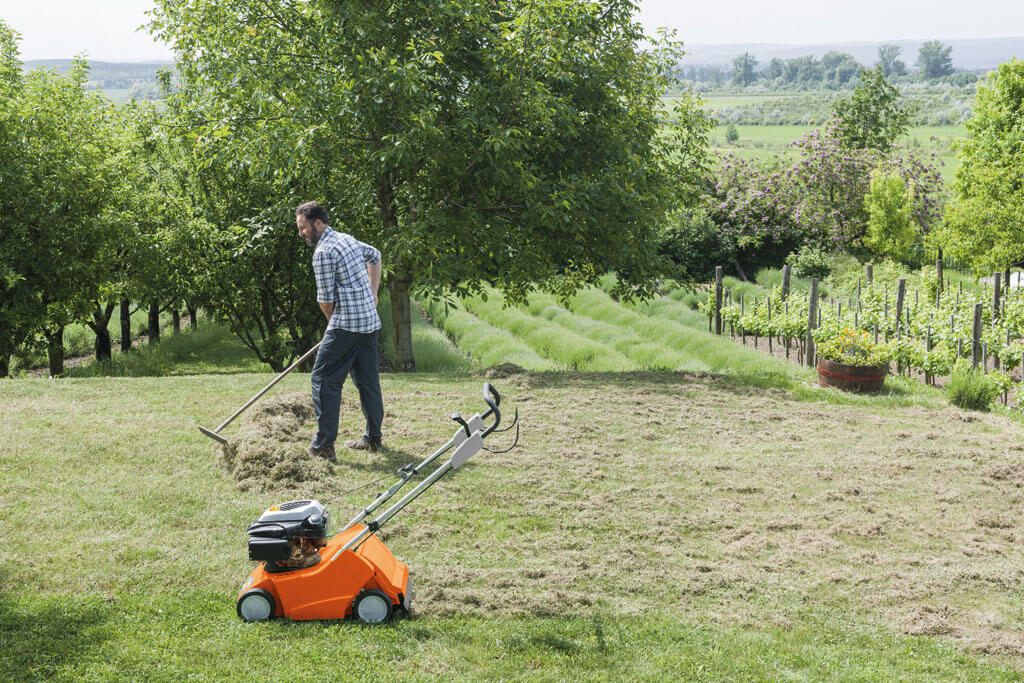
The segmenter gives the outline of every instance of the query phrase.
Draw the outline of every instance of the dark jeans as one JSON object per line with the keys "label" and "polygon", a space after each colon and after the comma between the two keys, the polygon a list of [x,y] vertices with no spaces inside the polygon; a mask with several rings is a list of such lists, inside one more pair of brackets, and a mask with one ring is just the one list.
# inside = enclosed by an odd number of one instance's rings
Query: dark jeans
{"label": "dark jeans", "polygon": [[366,419],[366,437],[372,440],[380,440],[383,415],[383,405],[378,373],[378,332],[366,334],[337,329],[326,330],[317,354],[311,377],[313,403],[318,423],[318,430],[312,442],[313,447],[319,449],[332,446],[337,438],[342,388],[346,377],[350,373],[359,392],[362,411]]}

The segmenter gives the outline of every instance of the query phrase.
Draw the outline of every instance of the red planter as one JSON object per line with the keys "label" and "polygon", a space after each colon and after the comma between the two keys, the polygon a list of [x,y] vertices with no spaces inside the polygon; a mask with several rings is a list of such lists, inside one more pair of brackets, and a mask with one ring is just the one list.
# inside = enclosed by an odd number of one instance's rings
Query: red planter
{"label": "red planter", "polygon": [[863,392],[868,393],[880,391],[883,386],[884,380],[888,372],[888,365],[882,366],[855,366],[838,363],[819,357],[817,360],[818,382],[820,386],[837,388],[846,391]]}

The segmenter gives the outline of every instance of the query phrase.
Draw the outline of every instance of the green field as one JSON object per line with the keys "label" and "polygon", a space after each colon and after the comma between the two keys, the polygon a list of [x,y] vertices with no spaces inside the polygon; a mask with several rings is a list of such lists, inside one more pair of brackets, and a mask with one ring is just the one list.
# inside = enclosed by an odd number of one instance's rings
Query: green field
{"label": "green field", "polygon": [[[524,424],[521,446],[507,455],[482,454],[426,494],[381,535],[411,570],[418,588],[414,614],[382,628],[345,622],[242,624],[234,614],[234,596],[247,572],[244,529],[266,506],[300,496],[331,497],[417,460],[451,433],[448,412],[479,410],[480,379],[442,374],[384,375],[386,450],[376,455],[343,454],[327,477],[303,483],[267,481],[267,489],[239,489],[195,424],[214,424],[266,383],[266,374],[138,379],[22,380],[3,383],[0,417],[0,505],[4,509],[3,589],[0,593],[0,675],[6,680],[145,680],[287,678],[541,679],[864,680],[1015,680],[1021,662],[1011,643],[1024,624],[1019,605],[1021,552],[1011,530],[1019,526],[1019,429],[999,417],[967,415],[939,404],[899,406],[852,400],[842,405],[817,403],[810,387],[798,394],[708,375],[547,373],[494,380]],[[363,491],[328,504],[336,520],[346,518],[373,496]],[[308,395],[308,376],[289,376],[269,398]],[[358,403],[347,393],[342,412],[342,435],[360,430]]]}
{"label": "green field", "polygon": [[[719,154],[735,154],[744,158],[767,160],[787,152],[790,143],[812,130],[815,126],[782,125],[778,126],[738,125],[739,140],[733,145],[726,141],[726,126],[716,126],[710,137],[710,149]],[[953,140],[966,136],[966,129],[962,126],[919,126],[911,128],[901,141],[903,146],[920,150],[927,153],[936,153],[944,164],[939,170],[946,184],[951,182],[959,161],[951,147]]]}

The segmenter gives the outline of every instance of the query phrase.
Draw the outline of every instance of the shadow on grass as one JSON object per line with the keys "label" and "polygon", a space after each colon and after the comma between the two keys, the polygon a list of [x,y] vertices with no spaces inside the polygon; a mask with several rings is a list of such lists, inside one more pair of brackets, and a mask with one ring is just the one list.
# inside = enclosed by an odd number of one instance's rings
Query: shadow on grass
{"label": "shadow on grass", "polygon": [[85,657],[109,638],[105,624],[112,619],[113,608],[99,598],[72,595],[26,598],[15,598],[0,593],[0,680],[13,681],[51,679],[63,669]]}

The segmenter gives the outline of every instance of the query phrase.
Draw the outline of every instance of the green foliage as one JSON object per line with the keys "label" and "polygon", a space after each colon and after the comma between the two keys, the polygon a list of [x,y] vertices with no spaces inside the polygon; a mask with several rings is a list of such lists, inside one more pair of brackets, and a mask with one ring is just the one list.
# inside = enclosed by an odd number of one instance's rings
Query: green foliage
{"label": "green foliage", "polygon": [[953,68],[951,54],[953,46],[947,46],[937,40],[932,40],[924,43],[920,48],[916,64],[922,75],[926,78],[933,79],[953,74]]}
{"label": "green foliage", "polygon": [[880,46],[878,52],[878,60],[877,67],[883,76],[887,77],[891,75],[903,75],[906,71],[906,67],[903,61],[898,59],[902,49],[897,44],[886,44]]}
{"label": "green foliage", "polygon": [[846,145],[854,149],[870,149],[889,150],[899,138],[906,134],[908,128],[909,110],[900,103],[900,91],[888,83],[880,68],[861,72],[860,81],[850,97],[837,100],[833,105],[833,111],[836,121],[836,135]]}
{"label": "green foliage", "polygon": [[[630,3],[608,5],[550,0],[535,3],[407,0],[371,7],[350,3],[285,3],[269,13],[262,0],[184,5],[174,0],[160,0],[155,11],[154,31],[175,46],[185,86],[202,105],[198,136],[214,141],[199,148],[201,160],[264,183],[267,200],[246,205],[248,213],[232,218],[233,226],[258,220],[253,207],[284,206],[312,196],[327,203],[337,224],[381,249],[394,302],[415,286],[464,293],[479,291],[486,278],[516,301],[538,282],[570,291],[615,268],[631,286],[649,287],[662,263],[654,258],[657,225],[686,189],[684,180],[704,166],[703,109],[687,105],[666,124],[660,99],[681,52],[678,44],[657,40],[649,49]],[[403,367],[412,365],[409,321],[396,318],[396,349]]]}
{"label": "green foliage", "polygon": [[973,115],[967,123],[967,137],[961,142],[959,152],[961,163],[955,174],[953,198],[948,207],[945,225],[935,236],[935,241],[959,261],[970,265],[979,273],[1007,268],[1024,260],[1024,160],[1024,128],[1020,125],[1024,112],[1024,61],[1014,59],[999,66],[979,87]]}
{"label": "green foliage", "polygon": [[998,379],[990,379],[991,375],[983,373],[980,368],[971,367],[969,362],[962,360],[954,367],[945,388],[949,399],[952,404],[963,409],[987,411],[1001,390]]}
{"label": "green foliage", "polygon": [[730,122],[727,129],[726,134],[726,141],[730,144],[736,143],[739,139],[739,132],[734,123]]}
{"label": "green foliage", "polygon": [[819,246],[808,243],[803,246],[797,251],[789,255],[785,262],[791,266],[793,274],[801,278],[814,278],[823,279],[828,276],[831,271],[831,267],[829,254]]}
{"label": "green foliage", "polygon": [[669,259],[680,271],[679,278],[701,281],[713,278],[716,266],[726,264],[736,257],[737,249],[730,236],[722,234],[716,225],[702,208],[685,208],[669,216],[667,226],[662,229],[658,250],[661,255]]}
{"label": "green foliage", "polygon": [[835,324],[829,324],[816,329],[813,334],[816,346],[817,355],[831,361],[853,366],[888,366],[893,353],[883,344],[876,344],[866,330],[853,329]]}
{"label": "green foliage", "polygon": [[753,82],[757,77],[755,72],[755,68],[758,63],[757,59],[749,53],[745,53],[733,59],[733,70],[732,83],[741,87],[745,87]]}
{"label": "green foliage", "polygon": [[910,258],[912,249],[919,237],[918,232],[913,220],[915,196],[913,181],[907,181],[898,174],[877,170],[871,174],[869,191],[865,198],[865,207],[868,213],[868,227],[862,243],[877,257],[906,262]]}
{"label": "green foliage", "polygon": [[124,190],[118,146],[120,126],[114,110],[97,95],[85,92],[88,70],[85,61],[77,60],[66,78],[42,69],[21,75],[15,34],[0,21],[0,179],[0,306],[0,375],[7,374],[9,357],[21,344],[37,335],[46,335],[54,352],[59,354],[64,326],[85,316],[106,283],[108,271],[107,255],[116,249],[122,226],[116,214]]}

